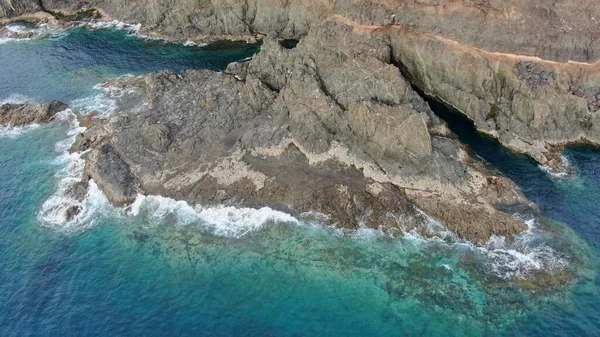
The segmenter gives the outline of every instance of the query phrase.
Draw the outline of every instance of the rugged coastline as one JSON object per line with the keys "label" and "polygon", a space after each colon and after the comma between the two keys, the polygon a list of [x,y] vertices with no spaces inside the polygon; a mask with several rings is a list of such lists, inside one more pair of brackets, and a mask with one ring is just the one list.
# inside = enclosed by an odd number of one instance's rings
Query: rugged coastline
{"label": "rugged coastline", "polygon": [[[414,230],[426,234],[429,218],[422,216],[421,211],[437,219],[464,238],[482,244],[492,235],[512,237],[526,228],[523,223],[496,209],[501,206],[529,204],[513,183],[490,172],[470,157],[462,146],[449,138],[447,129],[390,63],[384,41],[334,21],[326,21],[323,26],[292,49],[283,48],[278,41],[266,39],[259,54],[248,62],[231,64],[226,72],[188,71],[179,75],[163,72],[110,85],[147,92],[146,109],[113,117],[105,121],[95,119],[85,135],[79,136],[72,151],[89,151],[85,173],[118,205],[132,203],[138,193],[160,195],[201,205],[228,204],[249,207],[269,206],[298,216],[345,228],[357,228],[364,225],[391,233]],[[316,44],[329,52],[312,56]],[[369,44],[372,55],[360,55]],[[321,215],[318,219],[310,219],[316,213]],[[340,62],[345,55],[352,55]]]}
{"label": "rugged coastline", "polygon": [[8,4],[0,3],[0,20],[5,23],[21,18],[43,17],[46,22],[68,19],[85,19],[118,20],[141,25],[140,35],[182,41],[206,42],[216,38],[256,41],[265,37],[301,40],[325,20],[336,20],[387,38],[392,50],[391,60],[402,69],[404,76],[421,91],[451,105],[474,121],[478,129],[501,141],[504,146],[530,156],[539,163],[555,171],[566,171],[558,152],[566,146],[577,143],[600,144],[597,119],[599,88],[598,43],[595,38],[600,32],[600,20],[592,15],[600,10],[595,2],[571,3],[530,3],[518,0],[486,2],[464,1],[460,3],[442,0],[405,2],[401,1],[293,1],[283,5],[261,0],[227,3],[216,2],[197,4],[181,0],[170,6],[162,6],[151,3],[141,6],[130,6],[119,2],[83,3],[67,1],[15,1]]}
{"label": "rugged coastline", "polygon": [[[511,181],[494,175],[464,150],[411,86],[454,107],[473,120],[478,129],[498,139],[504,146],[532,157],[536,161],[555,170],[565,169],[557,154],[563,145],[579,142],[598,144],[598,128],[596,124],[598,73],[595,52],[593,41],[584,51],[578,44],[594,34],[594,27],[562,34],[557,45],[531,25],[547,16],[516,0],[502,6],[465,4],[437,1],[394,7],[394,2],[295,2],[282,7],[257,1],[227,6],[213,4],[201,9],[182,1],[172,8],[159,8],[153,15],[115,3],[76,5],[66,1],[42,2],[42,6],[22,1],[4,11],[4,24],[43,9],[45,21],[66,20],[109,18],[142,23],[142,31],[177,40],[194,40],[201,36],[264,38],[262,51],[249,62],[232,64],[224,74],[210,72],[158,73],[127,84],[148,94],[145,111],[125,113],[105,121],[93,120],[87,132],[77,138],[73,151],[91,150],[87,156],[86,177],[94,179],[115,205],[129,205],[138,193],[163,195],[202,204],[229,203],[257,207],[266,204],[298,216],[319,212],[329,224],[350,228],[364,225],[389,231],[423,228],[426,218],[401,226],[399,218],[419,219],[420,210],[430,215],[466,239],[483,244],[492,234],[510,237],[524,230],[526,226],[497,209],[512,205],[530,205]],[[457,36],[457,26],[448,23],[453,13],[466,20],[483,16],[490,21],[479,22],[489,39],[477,39],[469,34]],[[515,18],[501,14],[516,10],[537,19],[507,30],[507,36],[492,38],[490,29],[502,26]],[[429,17],[436,13],[438,25],[434,33],[429,25],[415,20],[420,14]],[[209,20],[184,23],[178,16],[183,10]],[[290,49],[278,43],[284,39],[299,39],[298,45]],[[576,20],[565,14],[568,7],[552,9],[565,20]],[[526,46],[534,34],[543,42],[532,48]],[[506,39],[520,35],[519,44],[509,45]],[[285,182],[278,172],[293,172]],[[288,193],[294,187],[305,192]],[[152,17],[162,11],[161,20]]]}
{"label": "rugged coastline", "polygon": [[[545,330],[568,334],[595,331],[599,236],[596,198],[600,190],[600,151],[588,146],[567,147],[562,153],[572,171],[566,178],[556,178],[535,161],[476,129],[476,121],[415,83],[398,56],[399,41],[391,39],[400,25],[370,26],[332,15],[298,40],[266,35],[260,46],[224,41],[198,46],[184,38],[157,40],[143,36],[140,24],[100,20],[64,22],[65,29],[16,21],[0,32],[0,60],[7,65],[0,88],[0,103],[6,116],[0,124],[1,220],[5,245],[0,245],[6,274],[3,295],[8,305],[2,313],[21,334],[69,334],[119,331],[124,334],[159,334],[167,324],[181,334],[254,332],[258,335],[322,334],[371,335],[481,335],[533,334]],[[531,83],[554,80],[552,76],[527,65]],[[38,114],[56,98],[67,111]],[[15,127],[14,117],[24,120]]]}

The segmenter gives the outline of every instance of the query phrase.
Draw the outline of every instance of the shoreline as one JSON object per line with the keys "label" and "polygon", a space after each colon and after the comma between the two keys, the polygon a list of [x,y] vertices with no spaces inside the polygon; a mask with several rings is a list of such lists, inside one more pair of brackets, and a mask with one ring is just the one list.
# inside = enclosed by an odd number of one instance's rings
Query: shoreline
{"label": "shoreline", "polygon": [[[400,186],[407,189],[411,189],[406,187],[406,186]],[[418,190],[422,190],[424,189],[420,189]],[[306,152],[308,152],[307,150]]]}
{"label": "shoreline", "polygon": [[[109,16],[98,8],[88,9],[101,14],[97,17],[89,18],[82,18],[70,20],[60,19],[58,14],[68,17],[69,16],[77,17],[80,12],[72,12],[68,13],[58,12],[49,12],[41,11],[10,18],[0,18],[0,28],[19,22],[25,22],[37,25],[46,24],[53,29],[71,29],[79,26],[83,26],[95,28],[105,26],[109,29],[115,26],[117,30],[127,30],[127,28],[134,30],[139,38],[160,40],[171,43],[184,44],[190,42],[201,46],[220,41],[243,42],[250,44],[256,44],[261,42],[265,35],[259,33],[252,35],[232,35],[228,34],[216,35],[200,35],[183,38],[165,34],[155,30],[151,27],[144,26],[138,23],[133,23],[117,20]],[[124,28],[118,28],[121,24]]]}
{"label": "shoreline", "polygon": [[[191,36],[183,38],[165,34],[155,30],[155,27],[115,20],[100,9],[92,7],[84,10],[73,12],[39,12],[32,14],[28,14],[8,19],[0,19],[0,27],[20,21],[25,21],[33,23],[46,23],[57,29],[68,29],[81,25],[95,27],[106,25],[109,29],[111,24],[124,26],[132,29],[139,38],[156,39],[171,43],[202,46],[220,41],[243,42],[251,44],[257,44],[262,42],[266,35],[258,33],[253,35],[203,35]],[[582,134],[571,139],[553,140],[545,139],[532,141],[518,137],[509,139],[499,136],[497,132],[486,128],[482,128],[471,115],[445,98],[417,83],[411,78],[410,74],[406,74],[412,85],[429,97],[450,106],[475,123],[478,130],[487,135],[500,141],[502,145],[518,153],[525,154],[537,162],[540,166],[549,168],[553,172],[569,172],[569,168],[560,159],[560,152],[569,146],[587,144],[596,147],[600,147],[600,142]],[[442,41],[442,43],[456,45],[456,48],[470,48],[475,50],[479,53],[493,56],[497,58],[509,58],[517,60],[529,60],[542,63],[552,67],[580,67],[596,69],[600,65],[600,61],[589,63],[572,61],[564,62],[559,62],[523,55],[494,52],[490,52],[483,49],[466,45],[437,36],[426,34],[419,34],[425,36]],[[334,19],[359,29],[385,35],[391,32],[404,31],[402,27],[393,25],[389,27],[360,25],[345,17],[335,14]],[[76,17],[89,12],[96,14],[91,20],[63,21],[56,17]]]}

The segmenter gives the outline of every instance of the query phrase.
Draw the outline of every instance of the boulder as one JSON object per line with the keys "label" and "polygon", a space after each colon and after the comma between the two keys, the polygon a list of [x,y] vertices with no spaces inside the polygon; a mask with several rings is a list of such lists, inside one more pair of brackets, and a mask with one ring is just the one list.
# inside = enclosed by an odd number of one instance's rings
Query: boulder
{"label": "boulder", "polygon": [[16,127],[34,124],[42,124],[49,121],[58,113],[68,108],[68,106],[62,102],[53,100],[47,103],[38,105],[18,104],[14,104],[8,103],[0,105],[0,125]]}

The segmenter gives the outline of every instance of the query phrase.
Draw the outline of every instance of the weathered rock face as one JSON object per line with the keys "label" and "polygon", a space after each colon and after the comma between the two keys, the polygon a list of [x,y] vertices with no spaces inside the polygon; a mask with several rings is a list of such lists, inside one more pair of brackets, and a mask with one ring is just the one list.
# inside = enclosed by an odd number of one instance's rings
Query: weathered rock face
{"label": "weathered rock face", "polygon": [[180,0],[168,2],[152,0],[143,0],[132,2],[117,0],[92,0],[84,2],[72,0],[1,0],[0,5],[0,17],[12,17],[43,10],[67,13],[96,6],[113,19],[141,23],[156,33],[173,37],[188,38],[196,36],[225,35],[248,35],[259,33],[285,38],[300,38],[308,34],[309,30],[331,15],[338,14],[363,25],[385,26],[394,24],[416,33],[426,33],[457,41],[462,44],[475,46],[489,51],[538,56],[544,59],[564,62],[568,60],[590,62],[600,59],[600,42],[597,38],[600,34],[600,2],[593,0],[563,1],[547,0],[534,1],[520,0],[465,0],[461,1],[451,0],[291,0],[282,2],[271,0],[211,0],[202,1]]}
{"label": "weathered rock face", "polygon": [[177,75],[167,72],[156,73],[132,82],[147,92],[146,108],[102,120],[94,120],[86,133],[78,138],[72,151],[92,150],[86,157],[86,176],[93,179],[114,204],[129,204],[136,193],[157,194],[204,205],[227,204],[252,207],[269,206],[308,219],[346,228],[364,225],[394,233],[415,229],[427,236],[429,220],[421,210],[441,221],[464,238],[480,243],[485,242],[492,234],[510,236],[524,229],[524,224],[497,210],[496,205],[528,204],[513,183],[501,177],[494,177],[480,163],[473,161],[459,144],[447,137],[448,131],[392,63],[389,37],[334,20],[328,20],[313,29],[294,49],[283,48],[277,40],[267,38],[260,53],[247,63],[233,63],[224,74],[207,71],[187,71]]}
{"label": "weathered rock face", "polygon": [[510,55],[491,53],[451,42],[440,38],[409,33],[391,28],[382,34],[391,37],[395,61],[403,67],[405,72],[412,82],[428,94],[438,98],[455,107],[472,119],[478,129],[497,138],[506,146],[516,151],[527,154],[542,164],[557,168],[562,162],[556,158],[557,151],[565,144],[584,141],[600,145],[600,126],[598,122],[600,82],[600,64],[558,63]]}
{"label": "weathered rock face", "polygon": [[[329,18],[350,23],[367,31],[375,31],[389,41],[378,51],[366,51],[363,46],[355,48],[350,56],[364,52],[376,54],[392,47],[394,61],[404,67],[406,76],[424,92],[454,106],[473,120],[478,129],[498,138],[506,146],[529,155],[540,163],[556,168],[562,166],[555,151],[567,143],[583,141],[599,144],[596,119],[600,103],[600,64],[558,63],[567,61],[596,62],[600,57],[600,2],[594,0],[558,1],[492,0],[488,1],[422,0],[411,1],[391,0],[291,0],[283,3],[271,0],[252,0],[238,1],[222,0],[200,1],[179,0],[168,3],[150,0],[133,3],[114,0],[95,0],[83,3],[71,0],[14,0],[9,3],[0,2],[0,16],[14,16],[43,9],[61,17],[79,17],[65,13],[87,13],[86,8],[97,7],[111,18],[143,24],[147,34],[183,39],[201,39],[211,36],[247,37],[258,33],[277,38],[303,39],[311,37],[310,31]],[[397,145],[426,148],[425,133],[415,139],[383,139],[373,131],[394,126],[401,128],[420,122],[412,119],[404,121],[402,116],[393,116],[394,124],[370,124],[371,132],[356,136],[372,145],[370,154],[379,150],[378,156],[397,156]],[[349,123],[371,123],[370,119],[361,119],[364,109],[378,109],[382,107],[351,106],[341,98],[337,103],[350,111]],[[339,76],[324,85],[329,87],[341,80]],[[325,148],[329,140],[324,135],[319,146]],[[395,123],[398,118],[408,125],[400,126]],[[288,100],[293,99],[289,93],[284,93]]]}
{"label": "weathered rock face", "polygon": [[57,113],[66,109],[67,105],[58,101],[51,101],[47,103],[39,105],[13,104],[8,103],[0,105],[0,125],[16,127],[34,124],[40,124],[50,121]]}

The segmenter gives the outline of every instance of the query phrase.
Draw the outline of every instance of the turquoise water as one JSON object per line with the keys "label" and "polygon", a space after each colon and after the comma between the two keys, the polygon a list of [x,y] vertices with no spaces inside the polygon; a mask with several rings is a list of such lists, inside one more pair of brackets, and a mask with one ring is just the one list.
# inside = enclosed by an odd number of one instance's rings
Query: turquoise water
{"label": "turquoise water", "polygon": [[[595,200],[600,190],[600,152],[589,148],[572,148],[565,153],[576,173],[569,179],[550,179],[526,158],[504,151],[496,142],[475,134],[468,123],[441,106],[435,106],[436,111],[448,119],[459,138],[497,169],[517,182],[548,218],[538,217],[533,234],[522,239],[510,254],[501,249],[479,249],[454,240],[423,240],[417,237],[389,238],[369,229],[347,234],[311,224],[273,222],[246,210],[206,210],[203,221],[191,216],[189,208],[160,199],[145,203],[135,217],[113,209],[93,190],[90,195],[90,220],[73,232],[69,226],[49,225],[39,218],[42,207],[57,191],[69,162],[64,160],[64,143],[71,126],[67,120],[32,129],[2,133],[0,140],[0,336],[130,336],[238,336],[444,336],[519,335],[600,336],[600,301],[597,256],[600,245],[600,213]],[[178,71],[187,68],[222,69],[228,62],[250,56],[257,48],[237,45],[222,49],[185,46],[135,38],[124,31],[91,31],[81,28],[47,40],[0,43],[0,61],[6,70],[1,73],[0,99],[39,101],[56,98],[82,105],[110,105],[95,84],[126,74],[138,74],[166,68]],[[536,287],[519,279],[536,270],[531,263],[540,263],[570,276],[567,287]]]}

